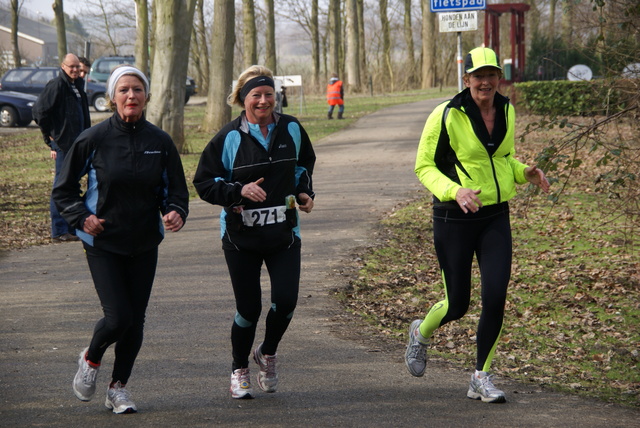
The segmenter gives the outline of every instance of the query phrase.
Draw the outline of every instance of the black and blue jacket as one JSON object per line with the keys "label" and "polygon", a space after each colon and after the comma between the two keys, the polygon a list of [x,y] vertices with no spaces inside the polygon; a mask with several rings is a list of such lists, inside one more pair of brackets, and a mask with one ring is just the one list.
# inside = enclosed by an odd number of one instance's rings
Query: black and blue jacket
{"label": "black and blue jacket", "polygon": [[[223,206],[220,219],[223,248],[265,251],[285,248],[300,240],[299,228],[296,215],[295,224],[285,222],[252,227],[245,224],[240,213],[244,210],[266,209],[285,205],[286,196],[305,193],[314,198],[312,175],[316,157],[308,135],[297,119],[288,115],[274,113],[275,122],[271,127],[269,137],[261,142],[253,133],[244,113],[222,128],[206,146],[202,154],[193,182],[200,197],[209,203]],[[261,186],[267,194],[266,201],[259,203],[241,198],[241,190],[244,185],[264,177]]]}
{"label": "black and blue jacket", "polygon": [[[63,218],[73,227],[77,229],[77,234],[86,244],[117,254],[132,255],[149,250],[158,245],[165,235],[161,215],[175,210],[185,221],[188,214],[188,203],[189,195],[179,154],[170,136],[159,128],[143,118],[135,123],[124,122],[116,112],[112,117],[85,131],[77,138],[66,157],[56,185],[53,190],[53,198]],[[85,219],[92,214],[106,220],[103,232],[94,237],[82,231]],[[79,179],[87,174],[87,190],[82,196]]]}

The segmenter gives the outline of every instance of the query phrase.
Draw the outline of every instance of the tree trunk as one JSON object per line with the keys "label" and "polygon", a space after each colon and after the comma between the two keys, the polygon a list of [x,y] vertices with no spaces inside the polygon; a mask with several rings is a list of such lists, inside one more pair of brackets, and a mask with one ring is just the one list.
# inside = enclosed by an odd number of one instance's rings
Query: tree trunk
{"label": "tree trunk", "polygon": [[404,0],[404,35],[407,52],[407,74],[406,79],[410,88],[415,84],[416,78],[415,76],[416,72],[414,49],[414,45],[412,31],[411,6],[412,0]]}
{"label": "tree trunk", "polygon": [[312,83],[314,88],[320,88],[320,45],[319,22],[319,17],[318,19],[319,11],[318,0],[312,0],[310,26],[312,49]]}
{"label": "tree trunk", "polygon": [[212,40],[210,85],[207,100],[207,105],[201,128],[210,133],[216,132],[231,120],[231,108],[226,101],[231,89],[233,80],[233,56],[235,40],[235,11],[234,0],[214,0],[214,16]]}
{"label": "tree trunk", "polygon": [[257,34],[255,18],[255,9],[254,0],[243,0],[243,36],[244,58],[243,65],[245,69],[258,63],[257,52]]}
{"label": "tree trunk", "polygon": [[572,0],[563,0],[562,16],[561,25],[562,33],[562,37],[563,43],[565,48],[572,47],[573,33],[573,23],[575,10],[576,8]]}
{"label": "tree trunk", "polygon": [[555,26],[556,8],[558,0],[550,0],[549,9],[549,25],[548,30],[550,46],[553,47],[555,40]]}
{"label": "tree trunk", "polygon": [[359,65],[360,79],[361,86],[366,85],[369,77],[367,64],[366,59],[365,41],[364,8],[364,0],[356,0],[357,2],[358,22],[362,25],[359,25],[358,32],[359,51],[360,53],[359,59],[360,63]]}
{"label": "tree trunk", "polygon": [[56,25],[57,37],[57,46],[58,56],[59,62],[62,62],[67,52],[67,48],[66,33],[64,15],[63,4],[63,0],[54,0],[52,7],[54,12]]}
{"label": "tree trunk", "polygon": [[341,42],[340,37],[341,32],[340,19],[340,0],[329,0],[329,67],[332,71],[331,72],[339,73],[340,69],[340,46]]}
{"label": "tree trunk", "polygon": [[422,0],[422,13],[423,17],[422,22],[422,81],[421,87],[424,89],[430,88],[435,86],[436,45],[435,44],[436,39],[435,35],[436,17],[435,13],[430,12],[430,4],[429,0]]}
{"label": "tree trunk", "polygon": [[147,119],[161,128],[169,134],[180,152],[185,152],[184,122],[185,86],[187,71],[191,31],[183,30],[192,26],[196,0],[165,0],[156,4],[156,25],[155,50],[151,89],[152,97],[147,110]]}
{"label": "tree trunk", "polygon": [[385,90],[389,90],[393,91],[393,72],[391,60],[390,26],[387,12],[388,0],[379,0],[379,10],[381,26],[382,40],[382,52],[381,75],[381,87]]}
{"label": "tree trunk", "polygon": [[135,55],[136,60],[135,63],[136,67],[142,71],[145,75],[149,76],[149,13],[147,0],[135,0],[136,12],[136,32]]}
{"label": "tree trunk", "polygon": [[11,0],[11,10],[12,14],[11,25],[11,39],[12,43],[13,55],[14,67],[21,67],[21,57],[18,42],[18,33],[19,11],[19,0]]}
{"label": "tree trunk", "polygon": [[196,15],[194,29],[195,35],[193,40],[195,42],[195,49],[192,56],[194,60],[197,69],[199,90],[202,93],[208,93],[210,73],[209,62],[209,52],[207,36],[207,30],[204,19],[204,4],[205,0],[197,0]]}
{"label": "tree trunk", "polygon": [[153,75],[153,69],[155,57],[155,44],[157,29],[157,11],[156,2],[151,2],[151,32],[149,38],[149,42],[150,50],[149,54],[150,58],[150,75]]}
{"label": "tree trunk", "polygon": [[265,0],[267,14],[266,37],[266,51],[265,66],[271,70],[275,74],[277,74],[276,46],[275,37],[275,11],[274,0]]}
{"label": "tree trunk", "polygon": [[361,92],[360,75],[358,70],[359,64],[359,42],[358,37],[359,25],[358,21],[356,0],[346,0],[347,30],[347,50],[346,54],[347,82],[349,92]]}

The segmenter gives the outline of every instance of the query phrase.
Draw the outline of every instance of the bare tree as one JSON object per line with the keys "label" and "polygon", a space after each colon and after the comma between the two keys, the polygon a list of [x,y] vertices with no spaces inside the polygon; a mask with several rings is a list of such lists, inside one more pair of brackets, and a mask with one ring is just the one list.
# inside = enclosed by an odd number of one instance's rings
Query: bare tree
{"label": "bare tree", "polygon": [[148,76],[149,76],[149,15],[147,0],[135,0],[136,10],[136,40],[135,49],[136,67]]}
{"label": "bare tree", "polygon": [[21,5],[18,0],[11,0],[11,10],[12,14],[11,25],[11,37],[13,52],[13,59],[15,67],[21,67],[21,57],[18,42],[18,27],[20,7]]}
{"label": "bare tree", "polygon": [[257,40],[256,21],[254,0],[243,0],[243,36],[244,58],[243,64],[245,69],[258,63],[257,54]]}
{"label": "bare tree", "polygon": [[321,61],[319,14],[318,0],[310,0],[310,6],[307,0],[282,0],[279,2],[280,8],[276,14],[287,20],[297,23],[302,31],[308,36],[311,47],[312,86],[317,88],[320,83]]}
{"label": "bare tree", "polygon": [[564,0],[563,2],[561,26],[562,32],[561,31],[562,40],[567,47],[572,45],[573,31],[573,22],[575,10],[574,0]]}
{"label": "bare tree", "polygon": [[361,85],[365,85],[367,81],[368,77],[368,70],[366,56],[365,32],[364,9],[364,0],[357,0],[357,5],[358,21],[360,24],[358,30],[358,39],[360,56],[359,57],[360,62],[359,67]]}
{"label": "bare tree", "polygon": [[191,49],[191,56],[196,73],[199,89],[204,93],[208,92],[210,72],[209,65],[209,54],[207,32],[204,16],[204,4],[205,0],[197,0],[192,36]]}
{"label": "bare tree", "polygon": [[156,4],[155,49],[151,93],[159,96],[152,97],[147,110],[148,120],[165,130],[172,138],[179,151],[184,152],[184,113],[185,85],[187,73],[190,40],[191,32],[183,30],[192,26],[196,0],[165,0]]}
{"label": "bare tree", "polygon": [[404,12],[404,36],[406,48],[407,60],[406,58],[407,66],[407,82],[409,86],[413,85],[416,79],[416,69],[414,53],[414,47],[412,27],[411,4],[413,0],[403,0]]}
{"label": "bare tree", "polygon": [[337,73],[341,70],[340,59],[341,31],[340,8],[340,0],[329,0],[329,17],[328,22],[329,44],[329,66],[332,71]]}
{"label": "bare tree", "polygon": [[52,7],[54,12],[56,25],[57,35],[57,41],[58,45],[57,48],[59,61],[62,61],[65,56],[67,52],[67,47],[66,34],[63,5],[63,0],[54,0]]}
{"label": "bare tree", "polygon": [[555,25],[556,7],[559,0],[550,0],[549,9],[549,23],[548,32],[551,43],[553,43],[553,42],[555,38]]}
{"label": "bare tree", "polygon": [[273,73],[277,73],[276,47],[275,30],[275,0],[265,0],[267,18],[266,33],[266,53],[265,64]]}
{"label": "bare tree", "polygon": [[[121,55],[130,49],[134,49],[133,42],[140,42],[137,37],[138,25],[137,21],[140,14],[137,14],[139,0],[135,0],[136,8],[120,0],[83,0],[80,13],[92,37],[92,43],[98,52],[102,50],[103,54]],[[152,2],[152,9],[158,2]]]}
{"label": "bare tree", "polygon": [[347,30],[347,50],[346,60],[347,76],[348,90],[351,92],[355,91],[359,92],[361,89],[360,75],[358,70],[359,64],[359,53],[358,30],[359,25],[358,21],[356,0],[346,0]]}
{"label": "bare tree", "polygon": [[214,17],[211,56],[211,76],[206,108],[203,120],[202,127],[206,132],[218,132],[231,118],[231,107],[225,102],[230,91],[233,79],[233,56],[235,40],[235,11],[234,0],[214,0]]}
{"label": "bare tree", "polygon": [[436,47],[435,42],[435,13],[430,12],[430,4],[429,0],[422,0],[422,46],[422,89],[433,87],[435,84]]}
{"label": "bare tree", "polygon": [[389,22],[387,10],[388,4],[388,0],[379,0],[379,16],[381,25],[382,41],[381,75],[381,85],[385,90],[390,89],[392,92],[394,87],[393,76],[393,69],[391,59],[390,23]]}
{"label": "bare tree", "polygon": [[312,48],[312,83],[314,87],[318,87],[320,83],[320,45],[319,22],[319,11],[318,0],[312,0],[310,23],[310,28]]}

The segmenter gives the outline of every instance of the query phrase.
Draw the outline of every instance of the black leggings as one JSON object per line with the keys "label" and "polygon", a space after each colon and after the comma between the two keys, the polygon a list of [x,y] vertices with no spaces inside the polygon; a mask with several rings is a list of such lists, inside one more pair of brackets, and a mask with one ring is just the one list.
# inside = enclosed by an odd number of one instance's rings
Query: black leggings
{"label": "black leggings", "polygon": [[85,244],[86,255],[93,280],[105,316],[96,323],[87,358],[92,362],[99,363],[110,344],[116,343],[112,381],[126,384],[143,341],[143,331],[146,311],[155,275],[158,255],[158,248],[133,256],[120,255],[98,249]]}
{"label": "black leggings", "polygon": [[263,354],[275,355],[278,345],[290,323],[297,304],[299,288],[300,268],[300,242],[296,242],[292,247],[270,253],[265,253],[245,251],[225,250],[225,257],[230,275],[236,303],[236,313],[231,332],[233,364],[232,370],[248,367],[248,360],[255,337],[256,327],[262,310],[260,277],[262,264],[266,265],[271,281],[271,307],[267,315],[265,337],[262,347]]}
{"label": "black leggings", "polygon": [[445,285],[445,299],[433,306],[419,330],[424,337],[430,337],[434,330],[440,326],[463,317],[469,309],[471,285],[471,273],[474,254],[476,255],[481,275],[481,293],[482,309],[477,332],[477,356],[476,369],[488,372],[502,328],[507,289],[511,272],[512,250],[512,239],[508,209],[507,205],[483,207],[477,215],[466,219],[456,218],[452,219],[443,217],[434,212],[434,243]]}

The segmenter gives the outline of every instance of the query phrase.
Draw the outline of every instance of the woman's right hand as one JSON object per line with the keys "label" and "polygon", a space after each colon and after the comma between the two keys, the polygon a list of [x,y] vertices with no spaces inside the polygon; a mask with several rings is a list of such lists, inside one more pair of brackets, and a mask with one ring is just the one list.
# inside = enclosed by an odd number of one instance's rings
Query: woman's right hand
{"label": "woman's right hand", "polygon": [[97,215],[92,214],[85,219],[83,226],[83,231],[88,234],[95,237],[104,230],[104,226],[105,220],[97,218]]}
{"label": "woman's right hand", "polygon": [[482,206],[480,199],[476,196],[481,193],[481,190],[474,190],[466,188],[460,188],[456,194],[456,200],[462,210],[465,214],[470,211],[473,213],[477,212]]}

